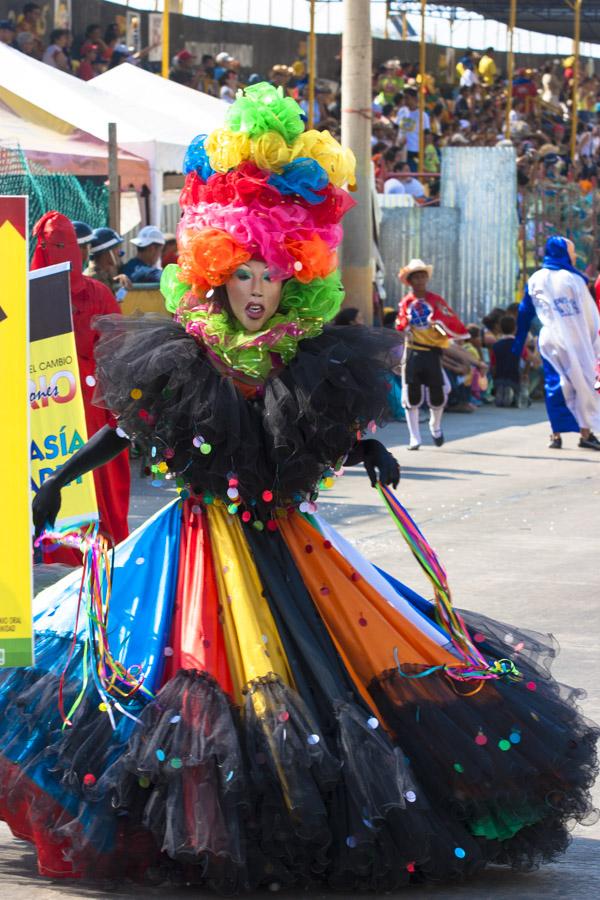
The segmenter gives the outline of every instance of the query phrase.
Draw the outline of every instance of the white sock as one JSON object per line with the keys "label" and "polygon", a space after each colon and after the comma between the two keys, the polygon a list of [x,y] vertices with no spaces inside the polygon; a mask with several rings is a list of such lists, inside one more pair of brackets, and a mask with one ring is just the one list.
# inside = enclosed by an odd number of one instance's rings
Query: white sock
{"label": "white sock", "polygon": [[442,432],[441,426],[442,418],[444,410],[444,406],[440,406],[438,407],[430,407],[429,428],[432,436],[436,438],[441,436]]}
{"label": "white sock", "polygon": [[421,437],[419,423],[419,407],[414,407],[412,408],[405,408],[406,417],[410,438],[410,445],[412,446],[421,444]]}

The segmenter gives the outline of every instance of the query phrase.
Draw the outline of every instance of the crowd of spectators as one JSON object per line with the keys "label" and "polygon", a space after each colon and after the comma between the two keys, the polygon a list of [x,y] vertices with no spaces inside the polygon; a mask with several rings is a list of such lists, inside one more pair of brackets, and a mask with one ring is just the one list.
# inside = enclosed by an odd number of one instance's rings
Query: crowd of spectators
{"label": "crowd of spectators", "polygon": [[57,69],[74,75],[86,81],[107,70],[123,63],[138,63],[148,56],[151,46],[135,51],[125,43],[124,35],[116,23],[112,23],[103,31],[99,24],[90,24],[81,39],[77,43],[70,28],[54,28],[44,40],[41,29],[42,9],[39,3],[29,2],[23,5],[21,13],[15,22],[11,19],[0,20],[0,42]]}
{"label": "crowd of spectators", "polygon": [[[406,163],[413,174],[419,169],[420,125],[419,100],[420,78],[416,64],[393,58],[375,67],[372,82],[372,150],[377,188],[382,193],[410,193],[418,203],[436,202],[439,189],[440,153],[444,146],[495,146],[509,140],[517,147],[519,184],[523,186],[540,177],[594,181],[600,162],[600,79],[581,68],[576,102],[578,117],[577,151],[575,160],[570,159],[570,122],[573,100],[574,59],[550,60],[533,69],[518,68],[513,77],[509,136],[506,132],[508,80],[491,47],[480,53],[468,48],[455,64],[425,75],[424,154],[423,171],[412,177],[406,174]],[[0,21],[0,41],[55,67],[88,81],[105,70],[124,63],[144,64],[152,46],[135,51],[127,45],[118,24],[112,23],[104,30],[93,22],[75,42],[70,29],[55,28],[44,42],[40,36],[41,4],[25,2],[18,19]],[[169,76],[172,80],[232,103],[239,87],[267,80],[297,99],[308,117],[308,73],[306,41],[299,44],[297,58],[289,64],[277,63],[266,73],[243,71],[240,61],[225,51],[204,54],[199,58],[185,48],[173,55]],[[334,79],[317,78],[313,112],[314,127],[339,135],[341,112],[340,82],[341,58],[337,58],[337,74]]]}
{"label": "crowd of spectators", "polygon": [[[467,49],[450,74],[446,71],[443,78],[427,74],[425,78],[424,165],[418,176],[425,186],[425,195],[417,198],[417,202],[435,202],[439,186],[440,152],[444,146],[495,146],[512,143],[517,149],[519,186],[524,186],[539,178],[582,180],[595,179],[600,158],[600,128],[597,121],[600,108],[600,81],[597,76],[579,72],[577,145],[575,160],[570,159],[570,147],[574,68],[574,58],[550,61],[536,69],[518,68],[513,78],[508,134],[506,120],[509,87],[506,74],[499,69],[493,48],[487,48],[482,55]],[[383,192],[402,192],[402,183],[397,174],[399,163],[405,163],[416,172],[420,137],[418,104],[420,80],[414,64],[389,59],[375,73],[373,87],[373,127],[372,144],[378,189]]]}

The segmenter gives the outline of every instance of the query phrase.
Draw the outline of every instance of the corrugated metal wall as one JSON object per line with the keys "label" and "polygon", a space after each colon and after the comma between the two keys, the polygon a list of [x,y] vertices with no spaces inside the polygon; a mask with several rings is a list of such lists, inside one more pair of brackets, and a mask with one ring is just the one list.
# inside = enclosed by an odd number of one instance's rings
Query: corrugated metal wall
{"label": "corrugated metal wall", "polygon": [[460,211],[460,227],[454,237],[458,245],[458,278],[460,297],[456,307],[464,321],[476,320],[494,306],[505,306],[514,301],[516,276],[518,269],[517,244],[518,232],[516,182],[516,157],[514,147],[476,148],[449,147],[443,150],[441,180],[441,207],[451,207]]}
{"label": "corrugated metal wall", "polygon": [[411,208],[383,208],[380,229],[380,250],[385,266],[386,305],[395,306],[406,291],[397,278],[398,270],[412,258],[420,258],[434,266],[431,289],[445,297],[455,308],[459,309],[457,236],[459,231],[460,211],[456,209],[415,206]]}
{"label": "corrugated metal wall", "polygon": [[381,208],[380,247],[386,270],[385,285],[388,305],[395,305],[404,292],[396,277],[399,268],[415,256],[434,266],[431,289],[445,297],[465,322],[476,321],[495,305],[505,306],[513,301],[518,262],[517,251],[516,161],[514,148],[453,148],[444,148],[442,155],[442,190],[440,207]]}

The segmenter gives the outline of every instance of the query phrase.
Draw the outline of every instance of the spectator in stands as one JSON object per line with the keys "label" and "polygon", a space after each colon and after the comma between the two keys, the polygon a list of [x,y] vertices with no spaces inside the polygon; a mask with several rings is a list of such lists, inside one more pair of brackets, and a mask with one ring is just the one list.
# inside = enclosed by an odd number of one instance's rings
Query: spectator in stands
{"label": "spectator in stands", "polygon": [[35,58],[36,42],[34,36],[28,32],[21,32],[16,37],[16,48],[25,55],[30,56]]}
{"label": "spectator in stands", "polygon": [[456,72],[460,80],[465,70],[473,70],[475,67],[473,57],[473,50],[469,48],[465,52],[459,61],[456,66]]}
{"label": "spectator in stands", "polygon": [[120,44],[120,32],[119,27],[116,23],[112,23],[107,26],[105,31],[101,53],[101,59],[103,63],[107,65],[111,62],[115,48]]}
{"label": "spectator in stands", "polygon": [[270,69],[269,79],[271,84],[276,87],[282,87],[285,93],[294,72],[293,68],[283,64],[276,64]]}
{"label": "spectator in stands", "polygon": [[161,230],[155,226],[146,226],[141,229],[136,238],[132,239],[131,243],[137,247],[137,255],[128,261],[122,268],[122,273],[128,277],[133,284],[142,283],[150,283],[159,284],[163,269],[159,265],[163,248],[165,244],[165,237]]}
{"label": "spectator in stands", "polygon": [[[417,171],[419,151],[419,132],[420,112],[418,108],[418,94],[416,88],[407,88],[404,93],[404,105],[399,109],[396,120],[399,131],[399,137],[406,147],[408,165],[412,171]],[[429,115],[424,111],[423,116],[423,129],[430,129]]]}
{"label": "spectator in stands", "polygon": [[0,43],[10,46],[15,46],[15,27],[13,21],[9,19],[0,20]]}
{"label": "spectator in stands", "polygon": [[415,178],[408,163],[396,163],[394,169],[398,174],[396,176],[404,189],[404,194],[409,194],[417,200],[421,200],[425,198],[425,189],[417,177]]}
{"label": "spectator in stands", "polygon": [[218,96],[218,87],[215,80],[215,69],[216,63],[213,54],[203,54],[201,58],[200,75],[197,87],[203,92],[213,96]]}
{"label": "spectator in stands", "polygon": [[69,60],[66,51],[67,46],[69,42],[70,34],[69,29],[54,29],[50,35],[50,43],[43,55],[42,60],[45,63],[64,72],[70,71]]}
{"label": "spectator in stands", "polygon": [[479,62],[478,69],[478,73],[483,83],[488,87],[494,84],[497,73],[497,68],[494,57],[494,48],[488,47]]}
{"label": "spectator in stands", "polygon": [[38,59],[41,59],[43,54],[43,44],[40,38],[39,31],[40,23],[42,12],[40,5],[34,2],[29,2],[24,4],[21,16],[19,18],[16,28],[16,33],[29,32],[34,37],[35,45],[35,51],[33,55]]}
{"label": "spectator in stands", "polygon": [[219,94],[220,99],[229,104],[233,104],[235,101],[238,88],[238,77],[237,72],[232,69],[229,69],[223,74],[219,80],[220,89]]}
{"label": "spectator in stands", "polygon": [[[86,27],[82,44],[82,46],[86,44],[97,44],[99,55],[103,58],[108,49],[106,44],[102,37],[101,26],[97,23],[92,23]],[[109,51],[107,62],[112,54],[112,50]],[[82,52],[80,49],[80,56]]]}
{"label": "spectator in stands", "polygon": [[222,51],[215,57],[214,79],[218,82],[234,62],[234,58],[229,53]]}
{"label": "spectator in stands", "polygon": [[172,67],[169,73],[169,79],[177,83],[190,87],[196,87],[199,80],[199,76],[196,71],[195,67],[196,57],[189,51],[183,48],[174,58]]}
{"label": "spectator in stands", "polygon": [[115,295],[124,288],[128,290],[131,286],[131,282],[127,276],[118,272],[119,266],[119,260],[124,251],[116,249],[123,244],[123,238],[112,228],[102,227],[94,230],[90,244],[89,262],[84,274],[105,284]]}
{"label": "spectator in stands", "polygon": [[98,54],[100,49],[99,45],[86,41],[82,46],[80,50],[80,62],[77,71],[77,76],[84,81],[88,81],[95,77],[99,72]]}

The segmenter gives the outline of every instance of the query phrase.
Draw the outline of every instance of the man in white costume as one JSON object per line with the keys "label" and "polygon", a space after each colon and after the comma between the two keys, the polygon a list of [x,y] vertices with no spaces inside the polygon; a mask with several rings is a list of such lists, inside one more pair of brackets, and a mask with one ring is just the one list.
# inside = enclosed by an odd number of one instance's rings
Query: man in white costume
{"label": "man in white costume", "polygon": [[537,316],[542,324],[539,339],[539,348],[544,364],[546,406],[552,430],[549,447],[553,449],[562,449],[562,432],[580,432],[579,447],[600,451],[600,443],[593,430],[600,430],[600,396],[595,389],[595,371],[600,352],[600,317],[587,287],[586,277],[576,268],[574,246],[571,241],[562,237],[550,237],[547,242],[542,267],[531,276],[519,309],[517,331],[512,351],[520,356],[533,318]]}

